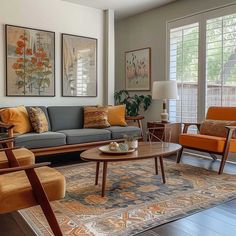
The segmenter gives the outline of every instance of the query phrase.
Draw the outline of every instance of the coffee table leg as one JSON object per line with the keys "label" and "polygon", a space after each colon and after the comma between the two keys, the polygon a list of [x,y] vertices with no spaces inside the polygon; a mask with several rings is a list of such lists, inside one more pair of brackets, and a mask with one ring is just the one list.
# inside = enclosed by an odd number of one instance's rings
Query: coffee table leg
{"label": "coffee table leg", "polygon": [[97,162],[96,165],[96,172],[95,185],[98,185],[98,181],[99,173],[100,162]]}
{"label": "coffee table leg", "polygon": [[158,174],[158,161],[157,157],[153,158],[155,159],[155,170],[157,176]]}
{"label": "coffee table leg", "polygon": [[102,197],[106,196],[105,195],[106,184],[107,170],[107,163],[105,160],[103,163],[103,172],[102,187]]}
{"label": "coffee table leg", "polygon": [[162,178],[164,185],[166,182],[164,169],[163,158],[162,156],[159,156],[160,165],[161,169]]}

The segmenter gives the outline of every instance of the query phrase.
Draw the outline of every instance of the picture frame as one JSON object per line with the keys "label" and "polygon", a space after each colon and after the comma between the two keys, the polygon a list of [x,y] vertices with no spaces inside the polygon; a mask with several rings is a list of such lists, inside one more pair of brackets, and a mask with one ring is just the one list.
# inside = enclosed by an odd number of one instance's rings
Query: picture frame
{"label": "picture frame", "polygon": [[55,97],[55,32],[45,30],[7,24],[5,26],[5,40],[6,62],[6,96],[19,97]]}
{"label": "picture frame", "polygon": [[125,52],[125,84],[126,90],[131,91],[150,91],[151,89],[151,49],[152,48],[148,47],[147,48],[143,48],[135,50]]}
{"label": "picture frame", "polygon": [[97,97],[97,39],[89,37],[67,34],[63,33],[61,36],[62,44],[62,48],[61,52],[62,58],[61,64],[62,72],[61,70],[62,82],[62,97]]}

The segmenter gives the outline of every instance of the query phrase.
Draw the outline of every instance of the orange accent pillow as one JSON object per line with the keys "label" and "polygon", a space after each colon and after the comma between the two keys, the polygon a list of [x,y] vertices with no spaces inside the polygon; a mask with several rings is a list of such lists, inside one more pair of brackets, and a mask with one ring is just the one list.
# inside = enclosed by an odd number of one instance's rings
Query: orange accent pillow
{"label": "orange accent pillow", "polygon": [[0,118],[2,122],[6,124],[10,124],[14,125],[13,131],[21,134],[27,133],[32,131],[32,129],[30,121],[27,110],[26,110],[25,106],[19,106],[17,107],[5,108],[0,110]]}
{"label": "orange accent pillow", "polygon": [[111,126],[127,126],[127,124],[125,118],[126,109],[125,105],[118,105],[116,106],[109,106],[108,109],[108,122],[109,122]]}

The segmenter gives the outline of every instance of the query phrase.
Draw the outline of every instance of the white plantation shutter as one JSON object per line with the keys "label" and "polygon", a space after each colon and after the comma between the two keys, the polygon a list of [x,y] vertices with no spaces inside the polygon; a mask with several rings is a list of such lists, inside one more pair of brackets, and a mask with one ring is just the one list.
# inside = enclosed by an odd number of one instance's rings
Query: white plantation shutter
{"label": "white plantation shutter", "polygon": [[212,106],[236,106],[236,14],[232,14],[224,16],[215,18],[207,20],[206,25],[206,59],[207,95],[207,107]]}
{"label": "white plantation shutter", "polygon": [[185,26],[170,29],[169,46],[169,80],[176,80],[178,85],[179,100],[169,101],[169,113],[171,121],[184,122],[197,122],[198,81],[198,65],[199,49],[198,51],[199,43],[199,23],[192,23],[194,24],[183,25]]}

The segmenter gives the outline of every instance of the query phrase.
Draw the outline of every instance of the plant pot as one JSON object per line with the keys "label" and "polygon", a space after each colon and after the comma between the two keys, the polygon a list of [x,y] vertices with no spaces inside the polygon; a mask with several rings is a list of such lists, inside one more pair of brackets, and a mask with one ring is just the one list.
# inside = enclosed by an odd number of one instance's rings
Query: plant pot
{"label": "plant pot", "polygon": [[137,149],[138,147],[138,140],[135,140],[131,141],[126,141],[127,146],[128,144],[129,149]]}

